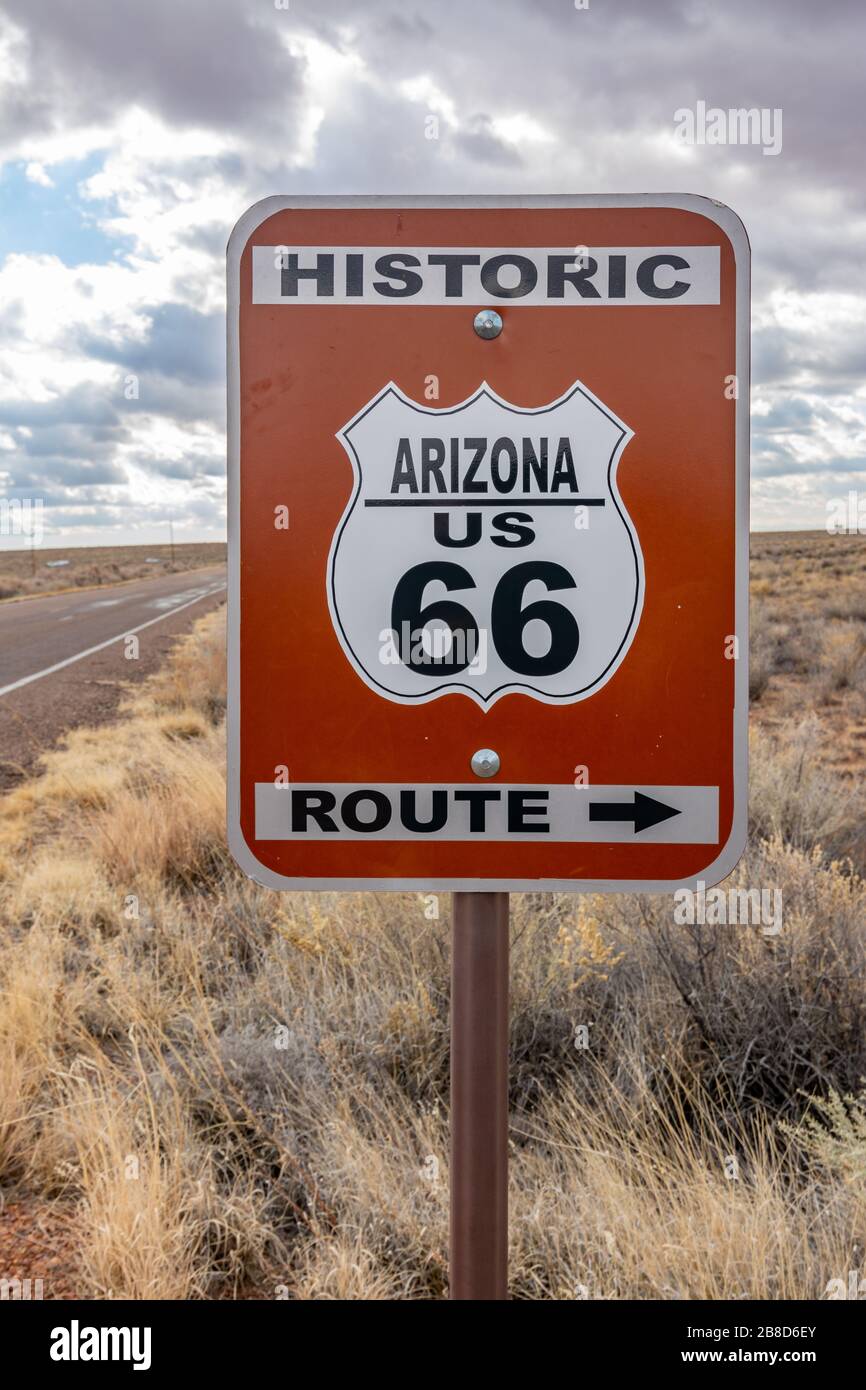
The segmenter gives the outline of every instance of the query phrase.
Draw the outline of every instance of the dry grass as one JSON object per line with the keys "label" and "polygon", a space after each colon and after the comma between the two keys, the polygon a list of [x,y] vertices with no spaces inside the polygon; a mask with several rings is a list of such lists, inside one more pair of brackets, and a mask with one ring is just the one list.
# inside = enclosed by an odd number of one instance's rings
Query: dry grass
{"label": "dry grass", "polygon": [[[45,760],[44,774],[0,801],[0,1172],[3,1180],[74,1203],[81,1294],[96,1297],[440,1298],[447,1292],[449,900],[432,921],[414,895],[273,895],[242,878],[228,857],[223,839],[223,644],[220,614],[207,616],[112,729],[77,732]],[[814,1298],[860,1263],[866,1240],[866,1138],[856,1094],[866,1074],[865,900],[862,794],[820,756],[834,709],[815,700],[809,722],[801,709],[755,729],[751,847],[728,886],[779,888],[785,907],[781,933],[755,926],[678,926],[667,899],[515,895],[512,980],[512,1293],[522,1298]],[[844,628],[859,621],[842,593]],[[765,695],[783,679],[776,666]]]}

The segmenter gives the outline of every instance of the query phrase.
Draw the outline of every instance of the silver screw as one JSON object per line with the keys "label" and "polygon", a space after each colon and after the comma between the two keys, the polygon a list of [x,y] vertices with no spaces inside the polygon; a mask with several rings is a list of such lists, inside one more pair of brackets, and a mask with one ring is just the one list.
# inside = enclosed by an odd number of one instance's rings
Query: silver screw
{"label": "silver screw", "polygon": [[494,750],[484,748],[475,752],[471,759],[471,768],[478,777],[488,778],[497,774],[500,769],[500,757]]}
{"label": "silver screw", "polygon": [[494,339],[502,332],[503,320],[499,313],[491,309],[483,309],[475,316],[474,323],[475,332],[483,339]]}

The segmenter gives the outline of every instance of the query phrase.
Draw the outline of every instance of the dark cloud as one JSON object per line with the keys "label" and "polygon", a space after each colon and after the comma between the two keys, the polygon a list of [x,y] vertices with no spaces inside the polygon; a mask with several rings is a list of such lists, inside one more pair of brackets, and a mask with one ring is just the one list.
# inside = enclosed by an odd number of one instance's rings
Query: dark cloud
{"label": "dark cloud", "polygon": [[776,453],[758,454],[752,459],[752,474],[754,478],[777,479],[807,476],[825,479],[830,484],[837,475],[848,479],[853,475],[860,475],[866,480],[866,456],[861,455],[849,457],[837,456],[822,461],[797,459],[793,453],[780,451]]}
{"label": "dark cloud", "polygon": [[57,487],[72,488],[79,492],[98,486],[125,484],[128,480],[127,472],[121,465],[105,460],[94,462],[62,456],[48,456],[35,464],[29,459],[6,458],[3,468],[9,470],[12,486],[46,498],[55,497]]}
{"label": "dark cloud", "polygon": [[455,138],[455,145],[473,160],[486,165],[518,167],[524,162],[519,150],[514,144],[507,142],[496,135],[489,116],[481,114],[471,118],[466,129],[458,133]]}
{"label": "dark cloud", "polygon": [[850,343],[841,333],[834,334],[831,326],[817,342],[803,335],[791,335],[781,328],[763,329],[755,336],[753,380],[757,386],[785,386],[790,390],[808,388],[819,393],[832,394],[848,393],[862,385],[866,371],[866,341]]}
{"label": "dark cloud", "polygon": [[167,461],[157,465],[157,470],[160,475],[167,478],[191,480],[212,476],[221,476],[225,474],[226,468],[225,460],[222,456],[208,458],[190,458]]}
{"label": "dark cloud", "polygon": [[[773,430],[782,429],[787,431],[796,430],[804,432],[812,428],[814,424],[820,421],[820,415],[809,401],[794,397],[775,404],[768,413],[760,415],[755,422],[756,427],[760,427],[761,435],[769,435]],[[756,432],[753,436],[756,440],[759,436]]]}
{"label": "dark cloud", "polygon": [[168,304],[141,310],[149,320],[149,326],[144,339],[119,343],[113,339],[88,335],[79,339],[80,346],[89,356],[116,363],[130,373],[141,374],[151,372],[192,385],[224,380],[225,366],[225,322],[223,313],[204,315],[181,304]]}
{"label": "dark cloud", "polygon": [[116,388],[119,407],[130,422],[133,417],[163,417],[183,426],[206,424],[218,430],[225,429],[226,397],[224,380],[203,384],[193,385],[176,377],[166,377],[155,368],[140,374],[138,382],[138,398],[124,399],[126,375],[119,376]]}
{"label": "dark cloud", "polygon": [[87,457],[91,460],[110,458],[127,436],[127,431],[121,425],[92,427],[64,423],[32,430],[32,434],[27,436],[18,435],[20,451],[29,458],[68,457]]}
{"label": "dark cloud", "polygon": [[66,393],[46,401],[0,400],[0,426],[24,426],[35,431],[59,424],[72,425],[85,425],[91,428],[115,425],[119,419],[117,404],[105,389],[90,384],[73,387]]}
{"label": "dark cloud", "polygon": [[31,0],[5,0],[5,12],[25,33],[34,79],[5,113],[4,127],[8,136],[16,128],[47,132],[56,129],[61,121],[98,124],[124,106],[140,105],[172,123],[228,129],[247,127],[256,120],[271,122],[277,105],[284,116],[298,101],[303,73],[303,61],[293,57],[280,42],[280,27],[286,16],[269,4],[235,3],[231,0],[152,0],[120,6],[113,0],[35,7]]}

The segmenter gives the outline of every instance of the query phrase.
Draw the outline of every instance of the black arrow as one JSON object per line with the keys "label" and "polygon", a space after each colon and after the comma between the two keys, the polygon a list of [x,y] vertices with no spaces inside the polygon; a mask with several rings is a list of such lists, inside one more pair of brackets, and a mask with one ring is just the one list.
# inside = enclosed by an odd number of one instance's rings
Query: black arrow
{"label": "black arrow", "polygon": [[636,791],[633,803],[589,803],[589,820],[597,822],[633,822],[636,834],[677,815],[681,814],[680,810],[672,808],[653,798]]}

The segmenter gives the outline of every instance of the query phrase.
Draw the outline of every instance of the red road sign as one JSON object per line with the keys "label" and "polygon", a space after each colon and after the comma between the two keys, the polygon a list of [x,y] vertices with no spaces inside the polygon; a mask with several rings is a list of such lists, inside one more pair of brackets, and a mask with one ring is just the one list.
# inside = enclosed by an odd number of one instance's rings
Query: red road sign
{"label": "red road sign", "polygon": [[740,858],[746,826],[748,475],[748,239],[731,210],[696,196],[268,199],[249,210],[234,229],[228,249],[230,565],[229,840],[236,859],[255,879],[275,888],[337,888],[661,890],[723,878]]}

